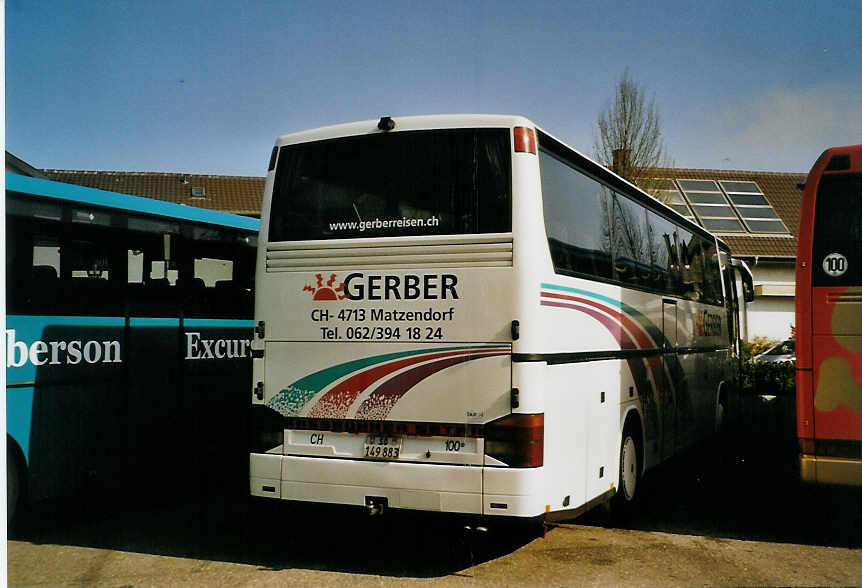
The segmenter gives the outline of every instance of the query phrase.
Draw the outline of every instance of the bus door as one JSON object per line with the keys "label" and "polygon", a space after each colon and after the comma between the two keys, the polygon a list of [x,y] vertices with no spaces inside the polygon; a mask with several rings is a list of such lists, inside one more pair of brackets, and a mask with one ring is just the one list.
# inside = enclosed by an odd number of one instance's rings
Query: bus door
{"label": "bus door", "polygon": [[674,367],[678,365],[677,347],[678,343],[677,330],[677,300],[664,299],[662,303],[663,359],[662,381],[659,385],[659,401],[661,417],[661,435],[662,459],[669,457],[674,453],[677,433],[676,399],[673,377]]}

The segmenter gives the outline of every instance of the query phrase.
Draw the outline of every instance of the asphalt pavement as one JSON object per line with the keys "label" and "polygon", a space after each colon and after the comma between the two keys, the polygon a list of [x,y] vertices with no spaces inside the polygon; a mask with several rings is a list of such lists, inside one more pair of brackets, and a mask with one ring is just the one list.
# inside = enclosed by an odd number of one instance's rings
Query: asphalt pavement
{"label": "asphalt pavement", "polygon": [[399,585],[417,583],[440,585],[615,586],[862,585],[862,504],[859,491],[805,487],[797,482],[793,435],[785,417],[777,427],[773,412],[787,409],[765,406],[766,421],[706,443],[653,471],[644,479],[640,513],[625,521],[613,520],[600,508],[563,524],[550,526],[545,537],[536,527],[491,527],[488,533],[476,533],[474,520],[405,513],[370,518],[363,510],[274,502],[249,502],[241,492],[209,490],[167,501],[125,500],[123,496],[103,496],[39,505],[11,535],[8,550],[8,578],[11,586],[58,585],[148,586],[167,585]]}

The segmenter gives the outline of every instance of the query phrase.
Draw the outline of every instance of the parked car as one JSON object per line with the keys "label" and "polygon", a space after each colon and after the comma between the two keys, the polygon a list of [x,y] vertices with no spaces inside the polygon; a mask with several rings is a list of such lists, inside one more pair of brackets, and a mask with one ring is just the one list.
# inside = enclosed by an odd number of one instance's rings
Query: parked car
{"label": "parked car", "polygon": [[795,340],[789,339],[775,345],[764,352],[754,357],[753,361],[757,363],[772,363],[795,362]]}

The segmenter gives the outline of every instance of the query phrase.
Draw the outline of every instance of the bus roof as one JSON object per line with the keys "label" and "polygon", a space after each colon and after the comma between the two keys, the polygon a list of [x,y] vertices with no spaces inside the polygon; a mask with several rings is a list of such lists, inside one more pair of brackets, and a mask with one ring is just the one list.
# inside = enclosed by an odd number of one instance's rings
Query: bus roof
{"label": "bus roof", "polygon": [[15,192],[115,209],[228,227],[258,232],[260,223],[258,219],[148,198],[123,194],[54,181],[18,175],[6,172],[6,192]]}
{"label": "bus roof", "polygon": [[[511,128],[517,126],[531,127],[542,133],[571,153],[588,173],[609,184],[623,189],[628,193],[637,195],[644,203],[648,203],[665,215],[693,231],[717,240],[725,249],[729,249],[723,241],[704,228],[684,217],[670,207],[651,196],[638,187],[552,135],[529,119],[519,115],[469,114],[438,114],[415,116],[391,117],[395,123],[394,132],[403,131],[468,128]],[[379,133],[378,124],[381,119],[375,119],[316,128],[279,136],[275,147],[345,137]]]}
{"label": "bus roof", "polygon": [[[466,128],[505,128],[517,126],[524,126],[535,127],[533,122],[521,116],[509,115],[469,114],[438,115],[391,117],[395,122],[394,131],[405,131]],[[334,125],[301,131],[280,136],[276,142],[277,146],[316,141],[343,137],[381,133],[377,125],[381,119],[375,119]]]}
{"label": "bus roof", "polygon": [[808,176],[818,171],[827,172],[859,173],[862,169],[862,144],[853,145],[839,146],[827,148],[818,158],[813,165]]}

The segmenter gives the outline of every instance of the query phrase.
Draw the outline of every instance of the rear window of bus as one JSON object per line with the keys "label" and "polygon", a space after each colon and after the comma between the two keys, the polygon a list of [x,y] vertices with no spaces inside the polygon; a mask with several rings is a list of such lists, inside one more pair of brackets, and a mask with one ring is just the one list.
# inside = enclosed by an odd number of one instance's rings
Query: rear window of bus
{"label": "rear window of bus", "polygon": [[416,131],[358,136],[286,146],[280,149],[272,200],[269,241],[285,241],[377,237],[464,234],[509,232],[511,228],[511,149],[509,129],[460,129],[454,130]]}

